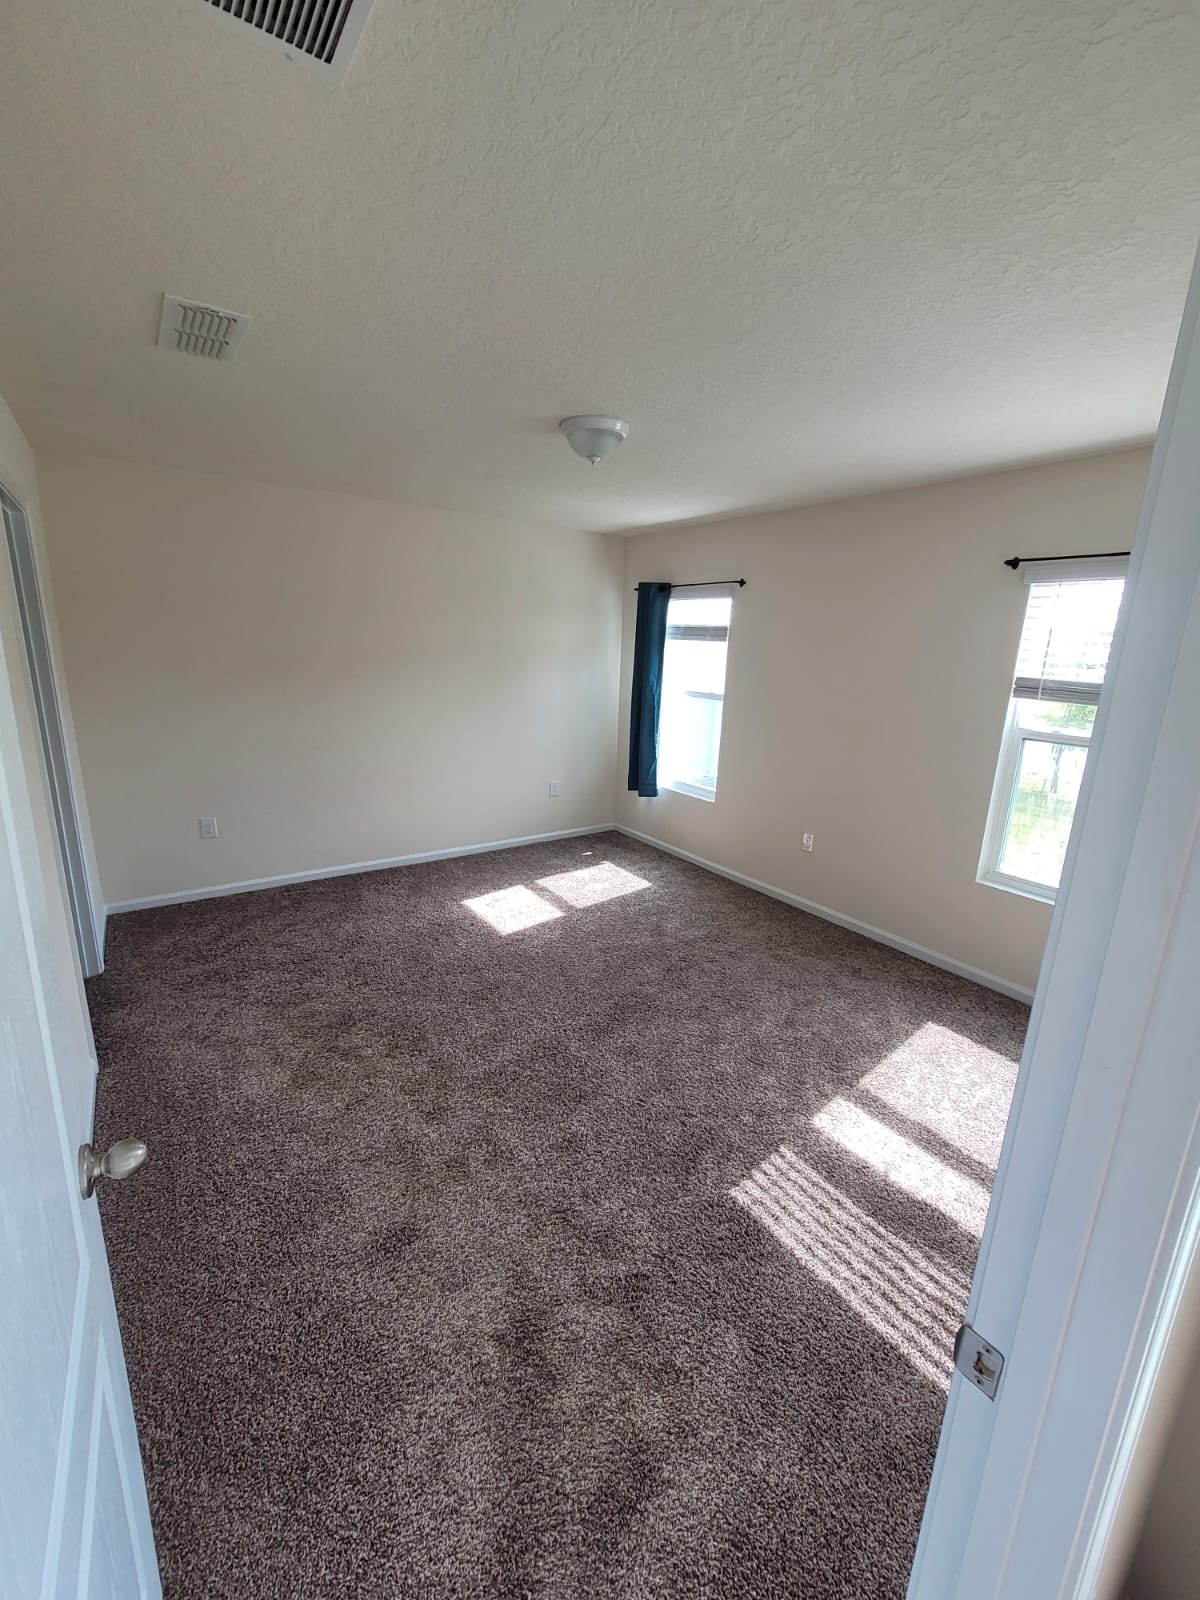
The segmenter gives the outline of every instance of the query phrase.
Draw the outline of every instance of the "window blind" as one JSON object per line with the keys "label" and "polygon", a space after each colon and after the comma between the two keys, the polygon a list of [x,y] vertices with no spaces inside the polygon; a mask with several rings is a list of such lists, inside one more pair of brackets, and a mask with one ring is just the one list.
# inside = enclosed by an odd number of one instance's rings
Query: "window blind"
{"label": "window blind", "polygon": [[1121,576],[1092,579],[1031,583],[1012,692],[1016,698],[1097,705],[1104,679],[1124,586]]}
{"label": "window blind", "polygon": [[726,586],[724,594],[717,591],[717,586],[709,586],[700,594],[672,595],[667,616],[667,639],[700,643],[725,643],[728,639],[732,591]]}
{"label": "window blind", "polygon": [[725,642],[728,637],[728,629],[727,625],[707,624],[684,624],[668,622],[667,638],[685,640],[711,642]]}

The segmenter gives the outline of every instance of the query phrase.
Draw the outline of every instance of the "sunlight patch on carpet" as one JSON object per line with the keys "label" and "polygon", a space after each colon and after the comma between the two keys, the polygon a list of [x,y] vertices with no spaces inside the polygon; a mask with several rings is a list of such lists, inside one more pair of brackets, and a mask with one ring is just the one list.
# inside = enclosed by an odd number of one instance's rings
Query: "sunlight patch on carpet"
{"label": "sunlight patch on carpet", "polygon": [[575,908],[585,908],[650,887],[649,881],[609,861],[592,866],[537,879],[537,884]]}
{"label": "sunlight patch on carpet", "polygon": [[1017,1063],[938,1024],[926,1023],[860,1080],[860,1087],[900,1114],[924,1126],[951,1145],[994,1171],[998,1162],[1017,1073]]}
{"label": "sunlight patch on carpet", "polygon": [[969,1289],[968,1279],[922,1249],[893,1235],[787,1146],[781,1146],[729,1192],[731,1196],[799,1260],[806,1269],[835,1292],[866,1323],[923,1375],[946,1391],[949,1387],[953,1359],[945,1334],[961,1317]]}
{"label": "sunlight patch on carpet", "polygon": [[524,885],[516,885],[481,896],[465,900],[460,903],[503,936],[564,916],[563,911]]}
{"label": "sunlight patch on carpet", "polygon": [[813,1119],[814,1128],[875,1169],[884,1179],[942,1212],[975,1238],[981,1237],[990,1199],[986,1186],[957,1171],[903,1135],[844,1098],[837,1097],[828,1102]]}

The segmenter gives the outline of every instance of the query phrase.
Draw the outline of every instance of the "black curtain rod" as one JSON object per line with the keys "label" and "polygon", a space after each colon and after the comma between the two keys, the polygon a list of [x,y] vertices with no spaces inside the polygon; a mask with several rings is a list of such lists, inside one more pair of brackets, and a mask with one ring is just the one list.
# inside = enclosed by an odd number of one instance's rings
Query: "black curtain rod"
{"label": "black curtain rod", "polygon": [[1006,559],[1003,564],[1015,571],[1020,565],[1051,561],[1106,559],[1129,556],[1131,552],[1127,550],[1110,552],[1092,553],[1070,556],[1028,557],[1015,557]]}
{"label": "black curtain rod", "polygon": [[[740,578],[735,580],[713,580],[709,582],[698,582],[669,585],[673,589],[693,587],[712,587],[726,585],[742,587],[746,587],[746,579]],[[646,583],[646,587],[657,587],[658,583]],[[644,585],[639,583],[635,588],[635,592]]]}

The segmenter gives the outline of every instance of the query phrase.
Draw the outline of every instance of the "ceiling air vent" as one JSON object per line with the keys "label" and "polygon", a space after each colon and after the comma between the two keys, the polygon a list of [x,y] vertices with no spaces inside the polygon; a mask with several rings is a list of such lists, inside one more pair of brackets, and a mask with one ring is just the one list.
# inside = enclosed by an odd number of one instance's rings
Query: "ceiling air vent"
{"label": "ceiling air vent", "polygon": [[261,40],[286,53],[290,59],[301,61],[340,81],[345,76],[374,0],[187,0],[194,7],[198,5],[245,30],[252,30]]}
{"label": "ceiling air vent", "polygon": [[157,342],[161,346],[206,359],[228,362],[232,360],[249,319],[246,315],[164,295]]}

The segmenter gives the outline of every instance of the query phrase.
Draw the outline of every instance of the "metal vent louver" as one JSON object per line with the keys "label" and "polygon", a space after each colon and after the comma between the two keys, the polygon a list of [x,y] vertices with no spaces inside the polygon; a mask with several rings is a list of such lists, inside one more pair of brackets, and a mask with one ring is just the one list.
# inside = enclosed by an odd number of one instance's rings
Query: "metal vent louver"
{"label": "metal vent louver", "polygon": [[347,70],[374,0],[189,0],[193,6],[198,5],[245,30],[252,30],[262,41],[284,51],[291,59],[302,61],[341,81]]}
{"label": "metal vent louver", "polygon": [[164,294],[157,343],[162,346],[205,359],[228,362],[232,360],[249,319],[245,314],[228,311]]}

